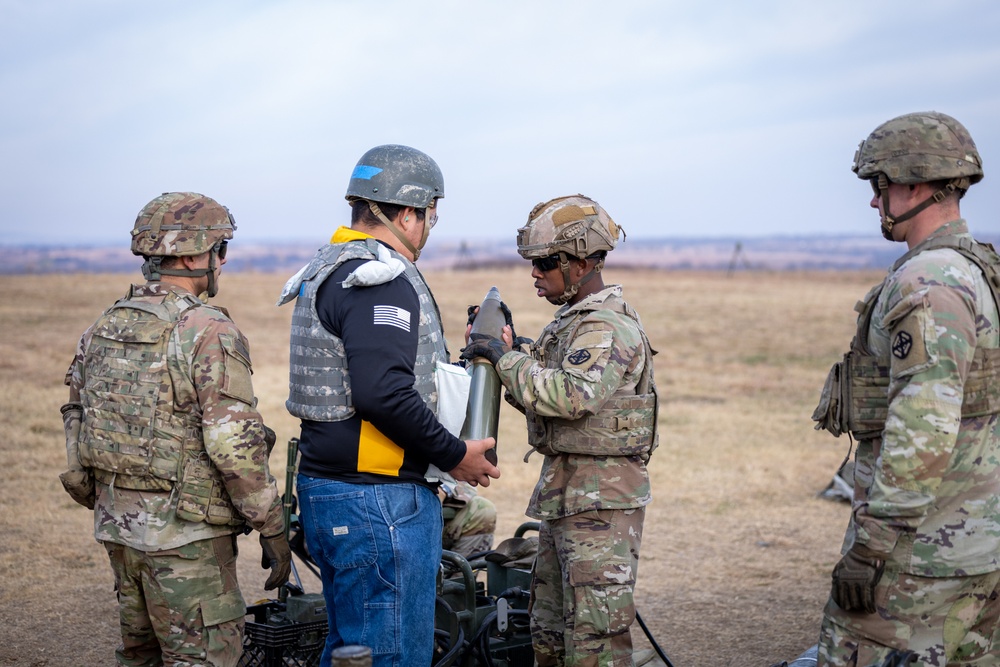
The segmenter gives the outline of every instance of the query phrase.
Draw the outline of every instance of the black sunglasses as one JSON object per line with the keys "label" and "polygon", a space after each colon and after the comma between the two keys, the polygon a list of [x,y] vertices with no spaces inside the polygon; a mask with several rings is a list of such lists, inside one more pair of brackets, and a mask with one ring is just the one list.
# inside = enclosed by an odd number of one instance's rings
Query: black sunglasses
{"label": "black sunglasses", "polygon": [[554,254],[549,256],[532,260],[532,265],[540,271],[543,272],[547,272],[558,268],[560,264],[560,254]]}
{"label": "black sunglasses", "polygon": [[228,240],[222,240],[217,243],[213,246],[213,250],[217,255],[220,260],[226,258],[228,245]]}

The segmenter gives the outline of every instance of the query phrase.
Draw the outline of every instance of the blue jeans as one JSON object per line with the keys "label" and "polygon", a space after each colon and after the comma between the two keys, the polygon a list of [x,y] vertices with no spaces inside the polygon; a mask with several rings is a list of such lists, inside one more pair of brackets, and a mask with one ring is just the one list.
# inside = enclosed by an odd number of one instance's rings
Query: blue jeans
{"label": "blue jeans", "polygon": [[441,560],[442,516],[440,501],[432,490],[420,484],[402,483],[376,484],[355,484],[298,474],[297,485],[300,515],[309,552],[320,568],[330,630],[320,663],[330,665],[332,650],[343,645],[361,645],[371,648],[373,667],[407,667],[431,664],[433,656],[436,579]]}

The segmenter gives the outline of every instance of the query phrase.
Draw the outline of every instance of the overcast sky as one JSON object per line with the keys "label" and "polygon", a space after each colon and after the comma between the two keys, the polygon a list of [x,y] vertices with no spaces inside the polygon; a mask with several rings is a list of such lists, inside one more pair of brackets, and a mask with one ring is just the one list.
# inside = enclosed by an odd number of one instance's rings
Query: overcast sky
{"label": "overcast sky", "polygon": [[968,127],[984,157],[987,178],[963,201],[963,212],[980,235],[1000,233],[1000,1],[859,0],[573,1],[519,0],[230,0],[168,3],[133,0],[0,0],[0,243],[126,244],[138,209],[163,190],[194,190],[213,197],[232,210],[239,226],[236,241],[322,241],[349,217],[344,195],[350,172],[366,149],[384,143],[408,144],[434,156],[445,174],[446,194],[434,239],[495,239],[511,243],[535,203],[578,191],[599,201],[632,238],[825,234],[878,235],[878,214],[867,208],[871,189],[849,171],[856,146],[878,124],[902,113],[934,109],[955,116]]}

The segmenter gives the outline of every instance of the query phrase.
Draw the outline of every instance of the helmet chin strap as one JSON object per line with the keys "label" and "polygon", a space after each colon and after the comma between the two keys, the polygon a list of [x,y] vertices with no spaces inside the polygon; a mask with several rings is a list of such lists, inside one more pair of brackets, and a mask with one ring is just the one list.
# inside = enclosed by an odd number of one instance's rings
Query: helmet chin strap
{"label": "helmet chin strap", "polygon": [[211,252],[210,257],[209,266],[207,270],[208,281],[207,292],[208,297],[211,298],[216,296],[218,292],[218,283],[216,279],[216,252]]}
{"label": "helmet chin strap", "polygon": [[560,267],[564,280],[564,292],[559,296],[549,301],[556,305],[564,305],[574,298],[579,292],[580,288],[594,277],[601,272],[605,261],[603,258],[596,261],[594,267],[575,284],[570,284],[570,268],[569,255],[562,251],[559,252],[560,262]]}
{"label": "helmet chin strap", "polygon": [[883,236],[886,240],[893,241],[892,230],[895,225],[907,221],[930,206],[943,201],[957,190],[967,190],[970,184],[969,178],[958,178],[950,180],[945,186],[935,192],[922,202],[899,216],[892,216],[889,212],[888,180],[884,174],[880,173],[878,177],[878,185],[882,206],[882,212],[881,229]]}
{"label": "helmet chin strap", "polygon": [[425,224],[419,247],[414,247],[412,243],[406,238],[402,232],[381,210],[376,202],[368,201],[368,204],[371,211],[392,233],[404,246],[413,256],[413,261],[416,262],[419,257],[421,250],[424,246],[428,237],[429,231],[429,227]]}
{"label": "helmet chin strap", "polygon": [[208,286],[205,292],[210,299],[218,294],[218,284],[215,273],[217,266],[216,262],[217,254],[214,250],[209,252],[209,264],[208,268],[194,269],[162,268],[161,264],[163,257],[157,256],[147,258],[142,267],[142,272],[145,279],[151,281],[159,281],[163,275],[195,278],[208,276]]}

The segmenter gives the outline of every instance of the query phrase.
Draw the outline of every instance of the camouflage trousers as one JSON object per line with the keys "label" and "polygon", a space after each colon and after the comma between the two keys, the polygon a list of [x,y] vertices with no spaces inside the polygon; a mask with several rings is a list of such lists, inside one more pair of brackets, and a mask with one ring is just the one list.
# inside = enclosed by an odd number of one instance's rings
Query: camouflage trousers
{"label": "camouflage trousers", "polygon": [[821,629],[817,667],[865,667],[880,664],[892,649],[912,650],[918,655],[918,664],[924,667],[969,666],[994,667],[1000,663],[1000,572],[953,578],[928,578],[902,573],[890,562],[876,589],[877,612],[873,614],[844,612],[832,599],[827,602]]}
{"label": "camouflage trousers", "polygon": [[228,667],[237,665],[243,650],[243,632],[246,609],[237,581],[235,535],[226,535],[217,538],[197,541],[176,549],[146,552],[110,542],[104,542],[114,572],[119,606],[122,644],[116,652],[117,664],[131,667],[146,666],[193,667],[199,666]]}
{"label": "camouflage trousers", "polygon": [[497,515],[495,505],[489,500],[475,494],[468,500],[445,499],[445,521],[443,531],[443,548],[467,557],[490,550],[493,544]]}
{"label": "camouflage trousers", "polygon": [[604,666],[629,667],[633,665],[630,627],[636,617],[633,594],[637,572],[644,514],[644,508],[622,510],[592,510],[555,520],[540,522],[539,547],[532,573],[531,597],[529,605],[532,642],[537,667],[565,665],[569,667],[591,667]]}

